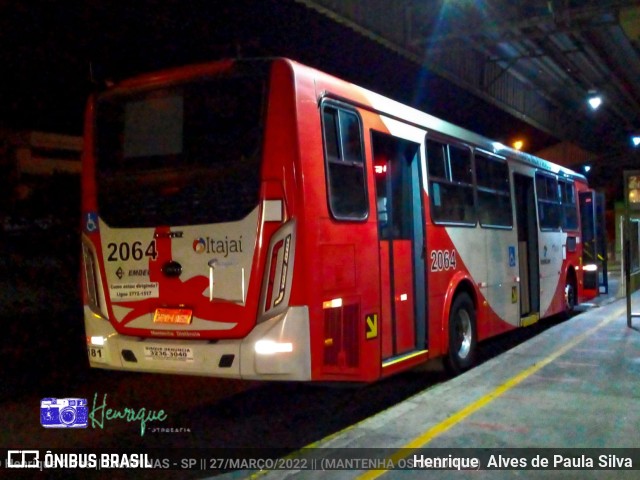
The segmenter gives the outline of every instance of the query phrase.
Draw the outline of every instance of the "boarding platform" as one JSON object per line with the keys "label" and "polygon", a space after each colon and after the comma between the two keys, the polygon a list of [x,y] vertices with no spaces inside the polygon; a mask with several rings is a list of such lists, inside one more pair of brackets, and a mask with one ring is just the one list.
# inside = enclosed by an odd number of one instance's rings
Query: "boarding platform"
{"label": "boarding platform", "polygon": [[[634,453],[634,470],[599,469],[600,452],[610,456],[610,449],[640,448],[640,319],[632,329],[627,327],[626,300],[605,295],[584,312],[543,332],[530,340],[457,377],[426,390],[393,407],[310,446],[330,452],[347,449],[383,449],[393,460],[412,458],[413,449],[535,449],[540,449],[553,460],[554,450],[563,448],[584,449],[597,460],[593,467],[580,470],[528,470],[522,469],[465,471],[412,469],[408,470],[352,470],[236,471],[215,478],[307,479],[312,478],[363,479],[384,478],[472,478],[476,479],[493,478],[636,478],[640,476],[638,452]],[[602,462],[620,462],[621,451],[613,451],[614,457],[604,456]],[[640,311],[640,291],[632,295],[633,308]],[[304,458],[302,451],[292,454],[290,458]]]}

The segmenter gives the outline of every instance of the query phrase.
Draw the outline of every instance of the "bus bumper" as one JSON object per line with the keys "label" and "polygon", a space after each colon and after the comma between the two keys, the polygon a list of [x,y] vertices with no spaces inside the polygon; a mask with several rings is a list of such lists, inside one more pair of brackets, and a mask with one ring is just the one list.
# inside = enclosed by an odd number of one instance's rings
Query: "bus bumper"
{"label": "bus bumper", "polygon": [[259,324],[244,338],[214,341],[204,340],[145,338],[119,334],[106,319],[95,314],[85,305],[84,317],[87,340],[87,351],[91,368],[98,368],[146,372],[165,373],[259,380],[311,381],[311,364],[308,307],[289,307],[285,312]]}

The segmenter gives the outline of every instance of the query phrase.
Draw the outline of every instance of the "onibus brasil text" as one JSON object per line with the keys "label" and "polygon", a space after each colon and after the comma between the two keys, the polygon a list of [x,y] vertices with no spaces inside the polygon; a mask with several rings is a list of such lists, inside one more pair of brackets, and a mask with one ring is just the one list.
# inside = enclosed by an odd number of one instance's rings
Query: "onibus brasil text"
{"label": "onibus brasil text", "polygon": [[[36,467],[42,469],[87,469],[169,469],[172,465],[169,459],[151,458],[149,454],[137,453],[122,454],[114,453],[54,453],[47,451],[42,461],[35,460],[36,465],[19,465],[28,468]],[[9,463],[7,466],[11,468],[16,466]]]}

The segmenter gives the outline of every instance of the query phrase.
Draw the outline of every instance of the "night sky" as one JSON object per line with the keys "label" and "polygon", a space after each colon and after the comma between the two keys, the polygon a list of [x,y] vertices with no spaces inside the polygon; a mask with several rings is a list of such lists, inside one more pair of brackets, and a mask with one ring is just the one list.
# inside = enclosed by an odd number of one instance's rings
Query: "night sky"
{"label": "night sky", "polygon": [[40,130],[81,135],[84,104],[91,91],[102,88],[104,79],[115,80],[150,70],[235,56],[287,56],[424,110],[489,137],[507,143],[523,132],[530,139],[528,151],[534,151],[557,141],[476,98],[363,37],[290,0],[140,0],[124,1],[72,0],[23,2],[0,0],[0,45],[4,79],[0,87],[0,127],[15,130]]}

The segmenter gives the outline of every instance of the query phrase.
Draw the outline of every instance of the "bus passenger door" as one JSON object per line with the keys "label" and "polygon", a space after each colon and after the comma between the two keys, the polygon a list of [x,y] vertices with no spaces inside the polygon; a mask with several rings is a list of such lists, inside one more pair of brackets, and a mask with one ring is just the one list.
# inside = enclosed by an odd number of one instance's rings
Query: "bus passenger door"
{"label": "bus passenger door", "polygon": [[538,230],[533,177],[525,176],[514,172],[514,181],[518,243],[519,274],[520,280],[520,324],[524,326],[536,322],[540,315],[540,290],[539,267]]}
{"label": "bus passenger door", "polygon": [[406,353],[426,348],[426,327],[424,249],[425,240],[422,203],[419,144],[377,132],[372,132],[372,139],[379,239],[381,302],[381,317],[380,322],[383,360],[400,356]]}
{"label": "bus passenger door", "polygon": [[582,255],[583,285],[583,294],[585,298],[594,298],[598,293],[599,288],[598,271],[598,266],[599,262],[598,255],[599,250],[598,245],[598,237],[596,229],[596,192],[592,190],[579,193],[579,198],[582,240]]}
{"label": "bus passenger door", "polygon": [[596,192],[595,196],[596,204],[596,219],[595,223],[596,241],[597,247],[596,252],[598,261],[599,293],[609,294],[608,279],[608,270],[606,226],[606,201],[604,193],[600,192]]}

